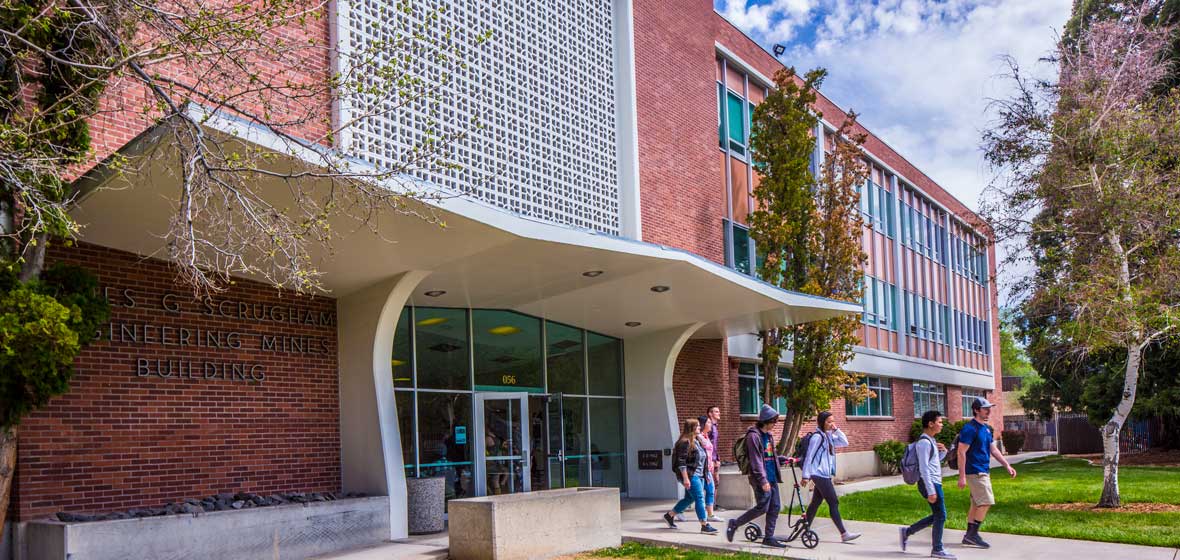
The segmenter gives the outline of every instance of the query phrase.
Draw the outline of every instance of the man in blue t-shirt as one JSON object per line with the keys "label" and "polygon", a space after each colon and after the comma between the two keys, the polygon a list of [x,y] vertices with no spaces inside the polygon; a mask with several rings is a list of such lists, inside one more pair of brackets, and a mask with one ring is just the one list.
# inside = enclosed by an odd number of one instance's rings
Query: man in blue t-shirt
{"label": "man in blue t-shirt", "polygon": [[970,487],[971,504],[967,515],[968,527],[961,544],[983,548],[991,547],[979,536],[979,530],[988,510],[995,502],[989,472],[990,458],[993,457],[1007,469],[1009,475],[1014,478],[1017,473],[1002,454],[995,442],[991,429],[987,424],[994,405],[984,398],[976,398],[972,404],[973,420],[965,425],[959,435],[959,442],[957,447],[959,476],[958,481],[958,488]]}

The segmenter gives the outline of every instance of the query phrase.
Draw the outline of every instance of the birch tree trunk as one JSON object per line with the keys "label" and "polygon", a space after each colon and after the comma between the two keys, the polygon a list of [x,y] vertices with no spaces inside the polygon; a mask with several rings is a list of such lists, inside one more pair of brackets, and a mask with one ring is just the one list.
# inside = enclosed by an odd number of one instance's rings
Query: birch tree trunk
{"label": "birch tree trunk", "polygon": [[14,427],[0,432],[0,547],[10,545],[2,541],[2,532],[9,506],[13,480],[15,475],[17,443],[17,429]]}
{"label": "birch tree trunk", "polygon": [[1098,507],[1113,508],[1121,506],[1118,482],[1119,438],[1123,426],[1131,412],[1135,401],[1143,347],[1139,345],[1127,345],[1128,357],[1125,372],[1124,388],[1120,402],[1111,418],[1102,429],[1103,443],[1103,469],[1104,479],[1103,488]]}

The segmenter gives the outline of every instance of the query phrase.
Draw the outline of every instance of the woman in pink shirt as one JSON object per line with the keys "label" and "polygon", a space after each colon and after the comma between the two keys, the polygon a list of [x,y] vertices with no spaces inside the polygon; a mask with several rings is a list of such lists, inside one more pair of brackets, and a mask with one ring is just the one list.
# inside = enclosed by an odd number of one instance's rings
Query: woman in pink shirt
{"label": "woman in pink shirt", "polygon": [[709,416],[700,416],[698,420],[702,428],[699,438],[700,444],[705,450],[707,454],[707,461],[704,480],[705,500],[708,521],[717,522],[723,521],[714,514],[715,497],[715,485],[718,475],[718,464],[717,451],[710,438],[703,435],[709,433],[712,428],[712,421]]}

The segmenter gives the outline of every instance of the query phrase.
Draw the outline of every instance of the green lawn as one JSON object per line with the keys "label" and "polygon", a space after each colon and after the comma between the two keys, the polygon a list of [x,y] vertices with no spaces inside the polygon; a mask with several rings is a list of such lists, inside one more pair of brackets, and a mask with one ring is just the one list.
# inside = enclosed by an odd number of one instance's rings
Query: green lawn
{"label": "green lawn", "polygon": [[[993,487],[997,503],[990,511],[983,526],[983,533],[993,532],[1172,547],[1180,547],[1180,512],[1150,513],[1071,511],[1045,511],[1031,508],[1031,504],[1081,502],[1096,503],[1101,493],[1102,479],[1101,467],[1091,466],[1084,460],[1051,456],[1039,461],[1017,464],[1018,477],[1012,480],[1002,468],[992,470]],[[912,484],[842,496],[840,500],[841,513],[846,520],[859,520],[903,524],[911,523],[929,513],[929,507],[921,498]],[[1141,502],[1180,504],[1180,469],[1157,467],[1124,467],[1119,470],[1122,503]],[[964,529],[969,501],[967,490],[958,490],[956,479],[947,477],[943,482],[948,514],[947,528]],[[827,505],[820,508],[820,515],[827,516]]]}
{"label": "green lawn", "polygon": [[630,542],[616,548],[599,550],[588,554],[585,558],[634,558],[660,560],[765,560],[766,556],[743,553],[725,554],[709,553],[693,550],[670,547],[659,547]]}

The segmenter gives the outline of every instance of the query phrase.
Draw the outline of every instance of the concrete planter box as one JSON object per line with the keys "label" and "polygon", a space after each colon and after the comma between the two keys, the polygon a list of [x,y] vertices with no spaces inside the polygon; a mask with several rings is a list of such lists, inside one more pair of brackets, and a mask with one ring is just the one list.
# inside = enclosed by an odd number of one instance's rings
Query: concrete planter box
{"label": "concrete planter box", "polygon": [[[752,508],[755,504],[754,492],[748,481],[748,476],[735,472],[720,472],[720,483],[717,487],[715,498],[716,504],[728,510],[734,510],[740,512]],[[793,491],[793,483],[779,483],[780,499],[784,508],[788,505],[789,492]],[[790,474],[786,467],[782,467],[782,476],[789,478]]]}
{"label": "concrete planter box", "polygon": [[26,557],[41,560],[71,560],[188,559],[229,558],[248,560],[298,559],[381,542],[389,539],[390,531],[388,497],[367,497],[237,510],[82,523],[67,523],[55,521],[31,521],[24,529]]}
{"label": "concrete planter box", "polygon": [[621,545],[621,512],[619,490],[615,488],[568,488],[527,493],[452,500],[448,504],[450,527],[449,542],[451,560],[505,560],[546,558],[609,547],[616,547]]}

